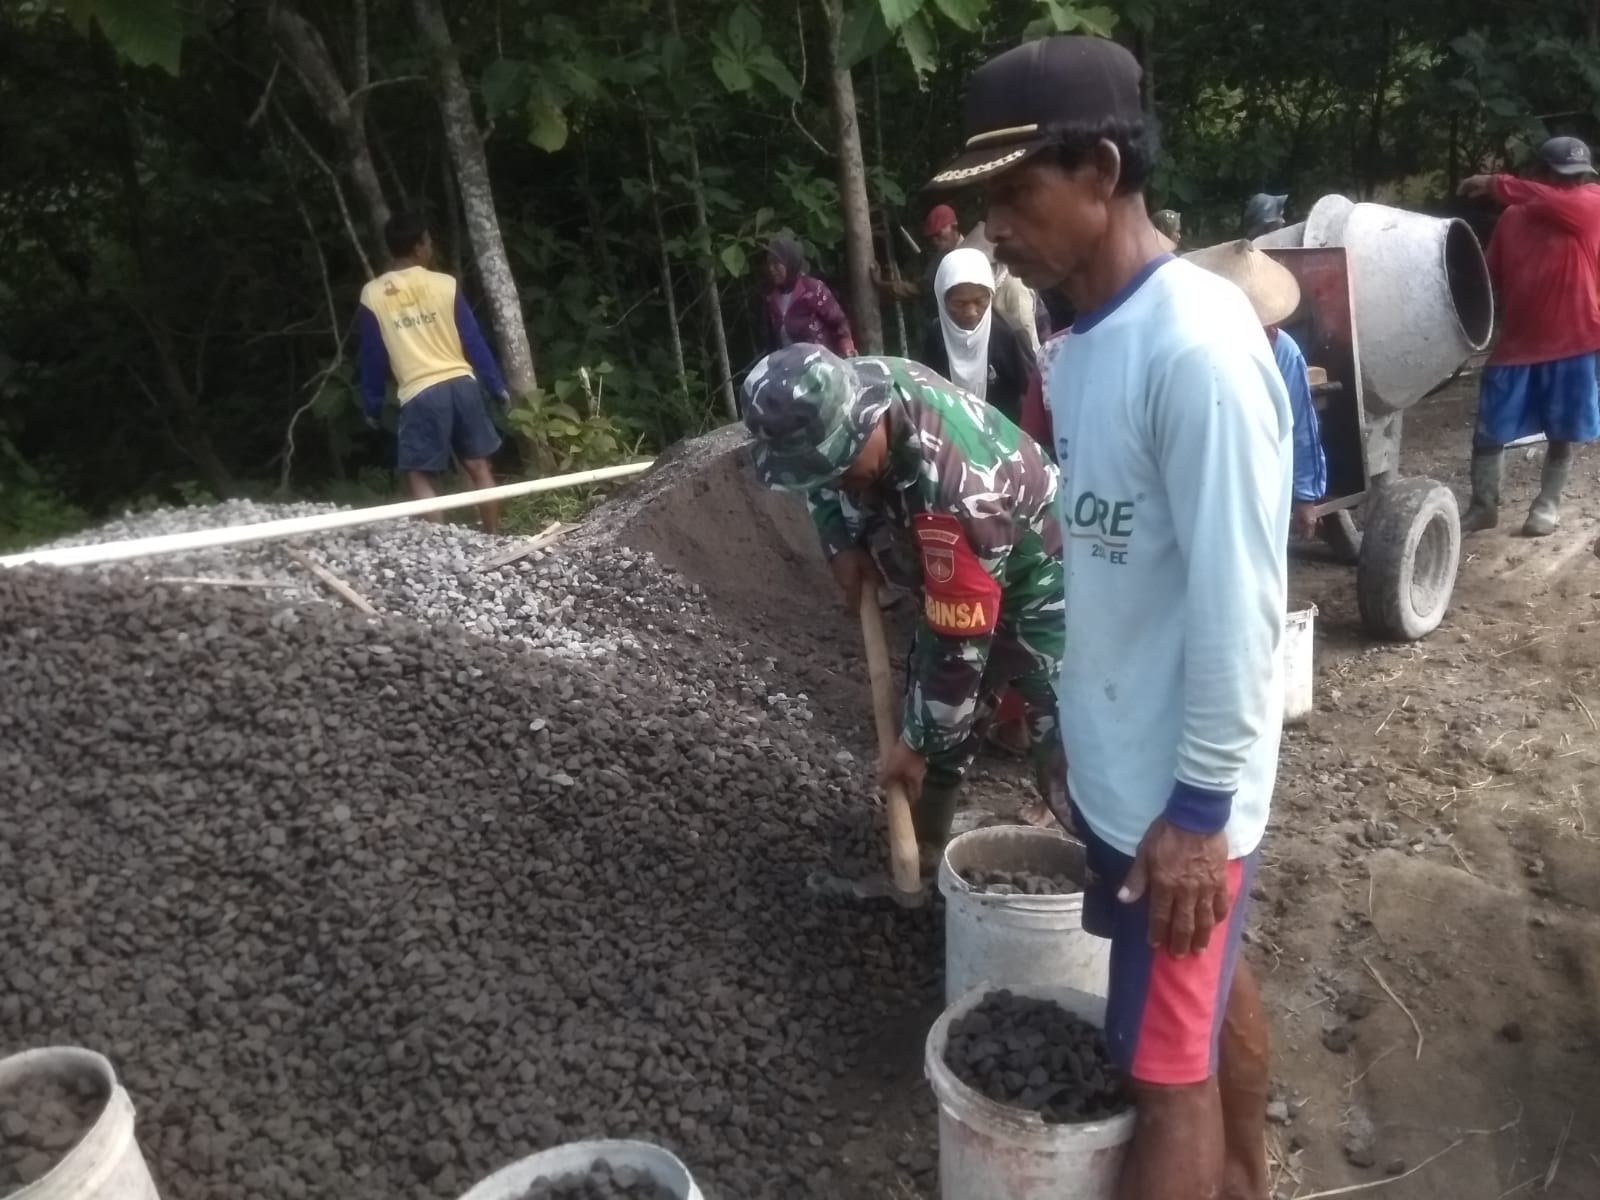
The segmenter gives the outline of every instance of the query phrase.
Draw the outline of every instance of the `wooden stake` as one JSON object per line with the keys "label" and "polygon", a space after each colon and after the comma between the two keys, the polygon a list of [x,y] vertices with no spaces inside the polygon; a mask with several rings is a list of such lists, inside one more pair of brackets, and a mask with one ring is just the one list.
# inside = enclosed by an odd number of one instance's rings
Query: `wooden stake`
{"label": "wooden stake", "polygon": [[351,606],[364,614],[375,616],[379,613],[373,605],[330,570],[303,552],[296,549],[290,549],[286,552],[291,559],[304,567]]}
{"label": "wooden stake", "polygon": [[[881,762],[899,737],[899,724],[896,718],[893,679],[876,588],[869,586],[862,588],[859,612],[872,692],[874,717]],[[886,790],[891,873],[896,890],[907,896],[918,894],[921,888],[919,851],[908,797],[903,788],[896,786]]]}
{"label": "wooden stake", "polygon": [[484,561],[474,569],[478,572],[484,572],[509,565],[551,544],[576,526],[566,525],[558,520],[548,525],[531,539],[523,542]]}
{"label": "wooden stake", "polygon": [[224,577],[157,577],[150,581],[161,585],[227,587],[272,589],[277,588],[290,588],[300,586],[295,583],[287,581]]}

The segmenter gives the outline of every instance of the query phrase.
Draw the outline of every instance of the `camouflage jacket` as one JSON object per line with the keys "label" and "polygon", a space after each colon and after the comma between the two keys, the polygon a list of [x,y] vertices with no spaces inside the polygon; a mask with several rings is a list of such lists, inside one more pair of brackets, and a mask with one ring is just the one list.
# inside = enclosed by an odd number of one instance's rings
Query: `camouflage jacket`
{"label": "camouflage jacket", "polygon": [[[854,498],[836,489],[818,489],[807,496],[810,512],[829,559],[852,545],[871,550],[893,580],[921,589],[923,604],[902,726],[905,742],[927,755],[956,748],[970,735],[990,646],[996,637],[1023,641],[1053,668],[1059,659],[1064,630],[1061,536],[1056,511],[1058,473],[1037,445],[997,411],[918,364],[899,358],[867,357],[850,360],[864,384],[892,389],[888,408],[889,468],[872,493]],[[911,579],[884,562],[885,533],[910,565]]]}

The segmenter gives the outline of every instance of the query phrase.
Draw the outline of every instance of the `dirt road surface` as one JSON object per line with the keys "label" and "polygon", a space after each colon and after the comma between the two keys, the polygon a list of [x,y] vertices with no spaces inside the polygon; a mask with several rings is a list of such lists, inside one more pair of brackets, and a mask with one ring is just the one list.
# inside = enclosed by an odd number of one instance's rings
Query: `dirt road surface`
{"label": "dirt road surface", "polygon": [[[1375,644],[1360,631],[1352,571],[1328,563],[1294,562],[1292,596],[1317,604],[1316,711],[1307,726],[1286,732],[1272,827],[1254,897],[1248,952],[1265,980],[1274,1030],[1274,1121],[1269,1132],[1277,1197],[1375,1193],[1389,1200],[1500,1200],[1504,1197],[1586,1198],[1600,1195],[1600,595],[1600,562],[1589,551],[1600,528],[1600,454],[1580,458],[1561,530],[1541,542],[1515,536],[1537,483],[1541,447],[1509,455],[1503,528],[1467,539],[1453,609],[1441,630],[1417,645]],[[796,502],[754,491],[740,469],[709,470],[630,516],[626,537],[703,586],[713,609],[812,699],[821,723],[870,755],[865,676],[856,629],[835,598]],[[858,1085],[904,1115],[890,1141],[842,1147],[842,1156],[911,1156],[923,1181],[932,1107],[919,1065],[928,997],[918,997],[904,1024],[864,1055]],[[1463,503],[1474,383],[1470,375],[1407,416],[1404,470],[1450,482]],[[984,759],[971,780],[979,815],[1010,818],[1025,795],[1015,764]],[[932,1195],[908,1175],[898,1197]]]}

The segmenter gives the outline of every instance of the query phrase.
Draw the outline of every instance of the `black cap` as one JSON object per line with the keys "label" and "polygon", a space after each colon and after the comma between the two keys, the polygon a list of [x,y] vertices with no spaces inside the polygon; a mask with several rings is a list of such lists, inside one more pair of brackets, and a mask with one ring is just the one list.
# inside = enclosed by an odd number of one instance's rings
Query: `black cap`
{"label": "black cap", "polygon": [[929,190],[950,190],[979,183],[1016,164],[1053,141],[1065,128],[1118,120],[1132,122],[1142,119],[1140,88],[1141,69],[1131,53],[1111,40],[1082,36],[1057,36],[1031,42],[999,55],[977,70],[969,81],[963,108],[964,151],[929,182]]}
{"label": "black cap", "polygon": [[1562,136],[1550,139],[1543,144],[1538,152],[1540,160],[1553,172],[1566,176],[1574,176],[1594,174],[1590,150],[1587,144],[1578,138]]}

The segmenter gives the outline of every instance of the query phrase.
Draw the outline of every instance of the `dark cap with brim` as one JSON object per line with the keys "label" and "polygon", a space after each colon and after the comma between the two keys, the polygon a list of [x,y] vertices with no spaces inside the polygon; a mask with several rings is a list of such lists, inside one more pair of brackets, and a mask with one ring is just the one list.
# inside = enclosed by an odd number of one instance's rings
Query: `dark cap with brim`
{"label": "dark cap with brim", "polygon": [[978,184],[1018,165],[1071,128],[1142,119],[1139,64],[1127,49],[1109,40],[1080,36],[1057,36],[1028,43],[995,57],[972,74],[963,107],[964,150],[928,183],[927,191],[953,190]]}
{"label": "dark cap with brim", "polygon": [[1539,158],[1549,170],[1564,176],[1582,176],[1595,174],[1589,146],[1581,139],[1563,136],[1550,139],[1540,147]]}

